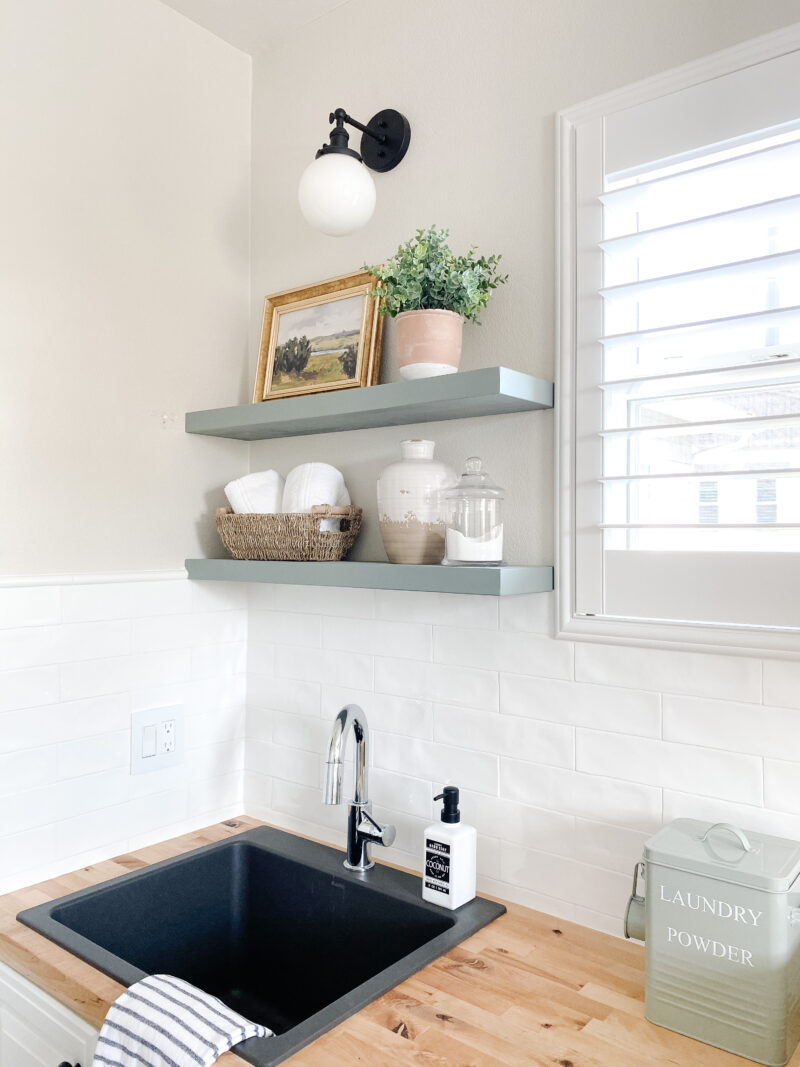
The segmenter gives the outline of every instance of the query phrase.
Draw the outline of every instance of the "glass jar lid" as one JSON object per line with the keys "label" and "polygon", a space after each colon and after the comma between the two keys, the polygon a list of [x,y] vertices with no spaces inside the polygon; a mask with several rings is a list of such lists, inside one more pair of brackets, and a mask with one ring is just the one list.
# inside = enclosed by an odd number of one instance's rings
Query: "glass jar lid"
{"label": "glass jar lid", "polygon": [[504,495],[504,489],[495,483],[484,469],[481,457],[473,456],[466,460],[465,469],[455,486],[442,491],[442,496],[449,499],[469,497],[477,497],[502,499]]}

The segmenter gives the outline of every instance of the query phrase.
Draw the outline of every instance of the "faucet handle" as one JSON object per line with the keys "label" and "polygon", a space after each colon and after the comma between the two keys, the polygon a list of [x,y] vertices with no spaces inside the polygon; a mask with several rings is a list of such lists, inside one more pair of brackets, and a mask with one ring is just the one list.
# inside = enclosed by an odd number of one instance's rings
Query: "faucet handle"
{"label": "faucet handle", "polygon": [[382,827],[363,807],[360,814],[362,820],[358,827],[359,835],[371,842],[389,847],[393,844],[396,838],[396,827],[390,823]]}

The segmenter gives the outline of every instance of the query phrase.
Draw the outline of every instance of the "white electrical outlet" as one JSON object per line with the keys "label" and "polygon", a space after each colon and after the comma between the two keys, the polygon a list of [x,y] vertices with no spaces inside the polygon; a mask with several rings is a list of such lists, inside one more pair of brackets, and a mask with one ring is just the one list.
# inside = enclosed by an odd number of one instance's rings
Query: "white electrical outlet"
{"label": "white electrical outlet", "polygon": [[183,706],[177,705],[168,707],[149,709],[133,713],[131,717],[131,774],[147,773],[178,765],[183,762]]}
{"label": "white electrical outlet", "polygon": [[166,754],[175,752],[176,742],[176,723],[175,719],[170,719],[161,723],[159,727],[159,733],[160,743],[159,750],[162,754]]}

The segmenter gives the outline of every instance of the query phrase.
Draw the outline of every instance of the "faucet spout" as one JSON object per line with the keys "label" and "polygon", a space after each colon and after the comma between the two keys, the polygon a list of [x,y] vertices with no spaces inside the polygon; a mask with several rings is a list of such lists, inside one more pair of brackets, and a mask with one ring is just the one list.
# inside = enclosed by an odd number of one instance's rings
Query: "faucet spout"
{"label": "faucet spout", "polygon": [[358,705],[350,704],[341,709],[334,720],[330,734],[323,786],[323,802],[327,804],[340,804],[342,799],[342,785],[345,747],[351,728],[355,739],[355,775],[353,799],[348,812],[346,868],[361,872],[366,871],[374,865],[369,855],[369,843],[391,846],[395,837],[395,828],[390,825],[382,828],[370,814],[370,804],[367,797],[368,742],[369,734],[365,713]]}
{"label": "faucet spout", "polygon": [[355,763],[355,779],[353,799],[354,804],[367,804],[367,761],[368,727],[365,713],[358,705],[350,704],[341,709],[334,720],[329,741],[323,792],[323,802],[327,804],[341,804],[344,752],[349,729],[352,728],[356,744]]}

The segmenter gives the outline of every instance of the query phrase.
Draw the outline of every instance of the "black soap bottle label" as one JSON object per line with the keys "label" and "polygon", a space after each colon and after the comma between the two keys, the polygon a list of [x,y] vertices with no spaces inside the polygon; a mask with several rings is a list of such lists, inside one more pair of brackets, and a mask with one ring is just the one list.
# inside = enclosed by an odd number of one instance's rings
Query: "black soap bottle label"
{"label": "black soap bottle label", "polygon": [[447,894],[451,891],[449,887],[450,879],[450,845],[433,839],[426,839],[425,848],[425,886],[429,889]]}

